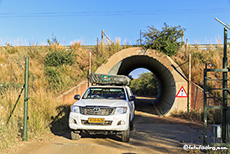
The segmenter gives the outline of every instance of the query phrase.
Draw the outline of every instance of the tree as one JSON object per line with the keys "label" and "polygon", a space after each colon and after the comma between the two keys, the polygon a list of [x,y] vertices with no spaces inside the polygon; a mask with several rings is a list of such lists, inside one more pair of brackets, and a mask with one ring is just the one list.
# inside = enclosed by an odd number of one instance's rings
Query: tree
{"label": "tree", "polygon": [[135,95],[144,96],[155,96],[157,95],[157,91],[158,83],[157,79],[153,73],[151,72],[146,72],[148,73],[144,73],[140,75],[139,76],[137,79],[133,79],[131,82],[130,87]]}
{"label": "tree", "polygon": [[176,54],[179,48],[182,44],[184,42],[178,41],[183,35],[181,26],[170,26],[165,23],[164,22],[164,26],[161,31],[156,29],[154,26],[149,26],[147,27],[147,31],[143,33],[144,47],[147,49],[155,49],[166,54],[166,55],[171,56]]}

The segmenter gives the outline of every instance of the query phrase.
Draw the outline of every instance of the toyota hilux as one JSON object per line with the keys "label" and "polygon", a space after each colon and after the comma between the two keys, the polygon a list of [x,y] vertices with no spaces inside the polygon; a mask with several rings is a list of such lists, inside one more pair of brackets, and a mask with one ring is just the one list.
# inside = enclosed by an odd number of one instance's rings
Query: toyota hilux
{"label": "toyota hilux", "polygon": [[[105,84],[107,85],[97,85],[91,86],[84,92],[82,96],[76,95],[73,97],[78,101],[71,106],[71,111],[69,117],[69,126],[71,130],[71,137],[74,141],[80,139],[81,134],[85,133],[92,134],[100,134],[109,135],[111,134],[116,135],[120,135],[123,142],[128,142],[130,137],[130,131],[133,127],[133,122],[135,106],[134,103],[135,97],[129,87],[125,85],[119,86],[121,85],[111,85]],[[104,79],[107,77],[103,77]]]}

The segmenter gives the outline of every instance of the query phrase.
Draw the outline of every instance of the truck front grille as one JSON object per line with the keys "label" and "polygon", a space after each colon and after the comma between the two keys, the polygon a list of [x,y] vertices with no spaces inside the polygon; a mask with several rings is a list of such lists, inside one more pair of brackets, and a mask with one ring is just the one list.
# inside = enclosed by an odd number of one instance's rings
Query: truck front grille
{"label": "truck front grille", "polygon": [[104,116],[113,115],[115,110],[115,108],[108,107],[92,106],[87,106],[85,107],[80,107],[80,113],[84,115],[93,115]]}

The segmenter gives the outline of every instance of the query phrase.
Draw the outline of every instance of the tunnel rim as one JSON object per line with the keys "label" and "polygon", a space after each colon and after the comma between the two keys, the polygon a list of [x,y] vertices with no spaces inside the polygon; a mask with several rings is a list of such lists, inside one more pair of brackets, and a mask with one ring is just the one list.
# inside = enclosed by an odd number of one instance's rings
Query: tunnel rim
{"label": "tunnel rim", "polygon": [[[157,114],[160,116],[164,115],[168,113],[172,107],[174,103],[175,98],[174,96],[176,92],[176,87],[174,78],[170,71],[169,71],[167,67],[166,67],[156,59],[147,55],[135,55],[124,58],[115,65],[111,68],[108,74],[119,75],[126,75],[126,76],[132,71],[140,67],[145,68],[149,70],[153,73],[154,73],[158,80],[160,87],[160,93],[157,97],[153,102],[154,110],[156,110]],[[113,67],[118,67],[118,64],[120,69],[122,67],[122,63],[126,61],[132,61],[132,58],[144,58],[142,59],[148,61],[148,63],[144,62],[140,62],[140,61],[135,63],[136,65],[134,66],[125,73],[122,71],[118,70],[119,71],[115,74],[112,73],[115,73],[110,71],[113,70],[117,70]],[[162,75],[164,72],[168,72],[166,73],[170,76],[173,83],[170,85],[166,84],[167,81],[163,80]],[[161,69],[157,71],[154,69],[153,65],[150,65],[149,62],[156,62],[155,64],[159,66],[157,67],[161,67],[165,69],[163,70]],[[167,90],[170,90],[169,94],[174,94],[170,96],[170,101],[167,100],[163,98],[165,95],[168,96],[167,94]],[[128,64],[130,65],[126,65],[126,67],[130,67],[131,64],[132,66],[132,63]],[[166,106],[162,103],[168,104],[167,107],[163,107]]]}
{"label": "tunnel rim", "polygon": [[[147,55],[154,58],[167,67],[169,71],[170,71],[174,78],[174,81],[176,85],[176,91],[177,91],[183,86],[186,90],[187,88],[187,83],[188,81],[185,76],[182,70],[179,65],[175,62],[168,56],[156,50],[152,49],[150,49],[146,50],[140,47],[129,47],[131,48],[124,49],[114,54],[104,63],[99,67],[97,69],[95,73],[103,73],[107,74],[111,69],[112,67],[121,61],[121,60],[134,55]],[[163,116],[168,116],[172,113],[176,111],[187,111],[187,99],[185,98],[179,98],[175,96],[175,94],[173,94],[174,96],[174,102],[172,107],[169,112]]]}

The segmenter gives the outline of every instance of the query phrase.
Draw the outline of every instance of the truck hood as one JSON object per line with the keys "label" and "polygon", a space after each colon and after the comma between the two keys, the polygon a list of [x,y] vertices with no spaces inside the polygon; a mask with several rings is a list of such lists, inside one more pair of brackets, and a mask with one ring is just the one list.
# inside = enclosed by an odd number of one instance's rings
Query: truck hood
{"label": "truck hood", "polygon": [[116,107],[123,106],[127,106],[127,102],[124,100],[117,100],[101,99],[82,99],[80,100],[75,103],[74,104],[74,105],[81,106],[103,106]]}

